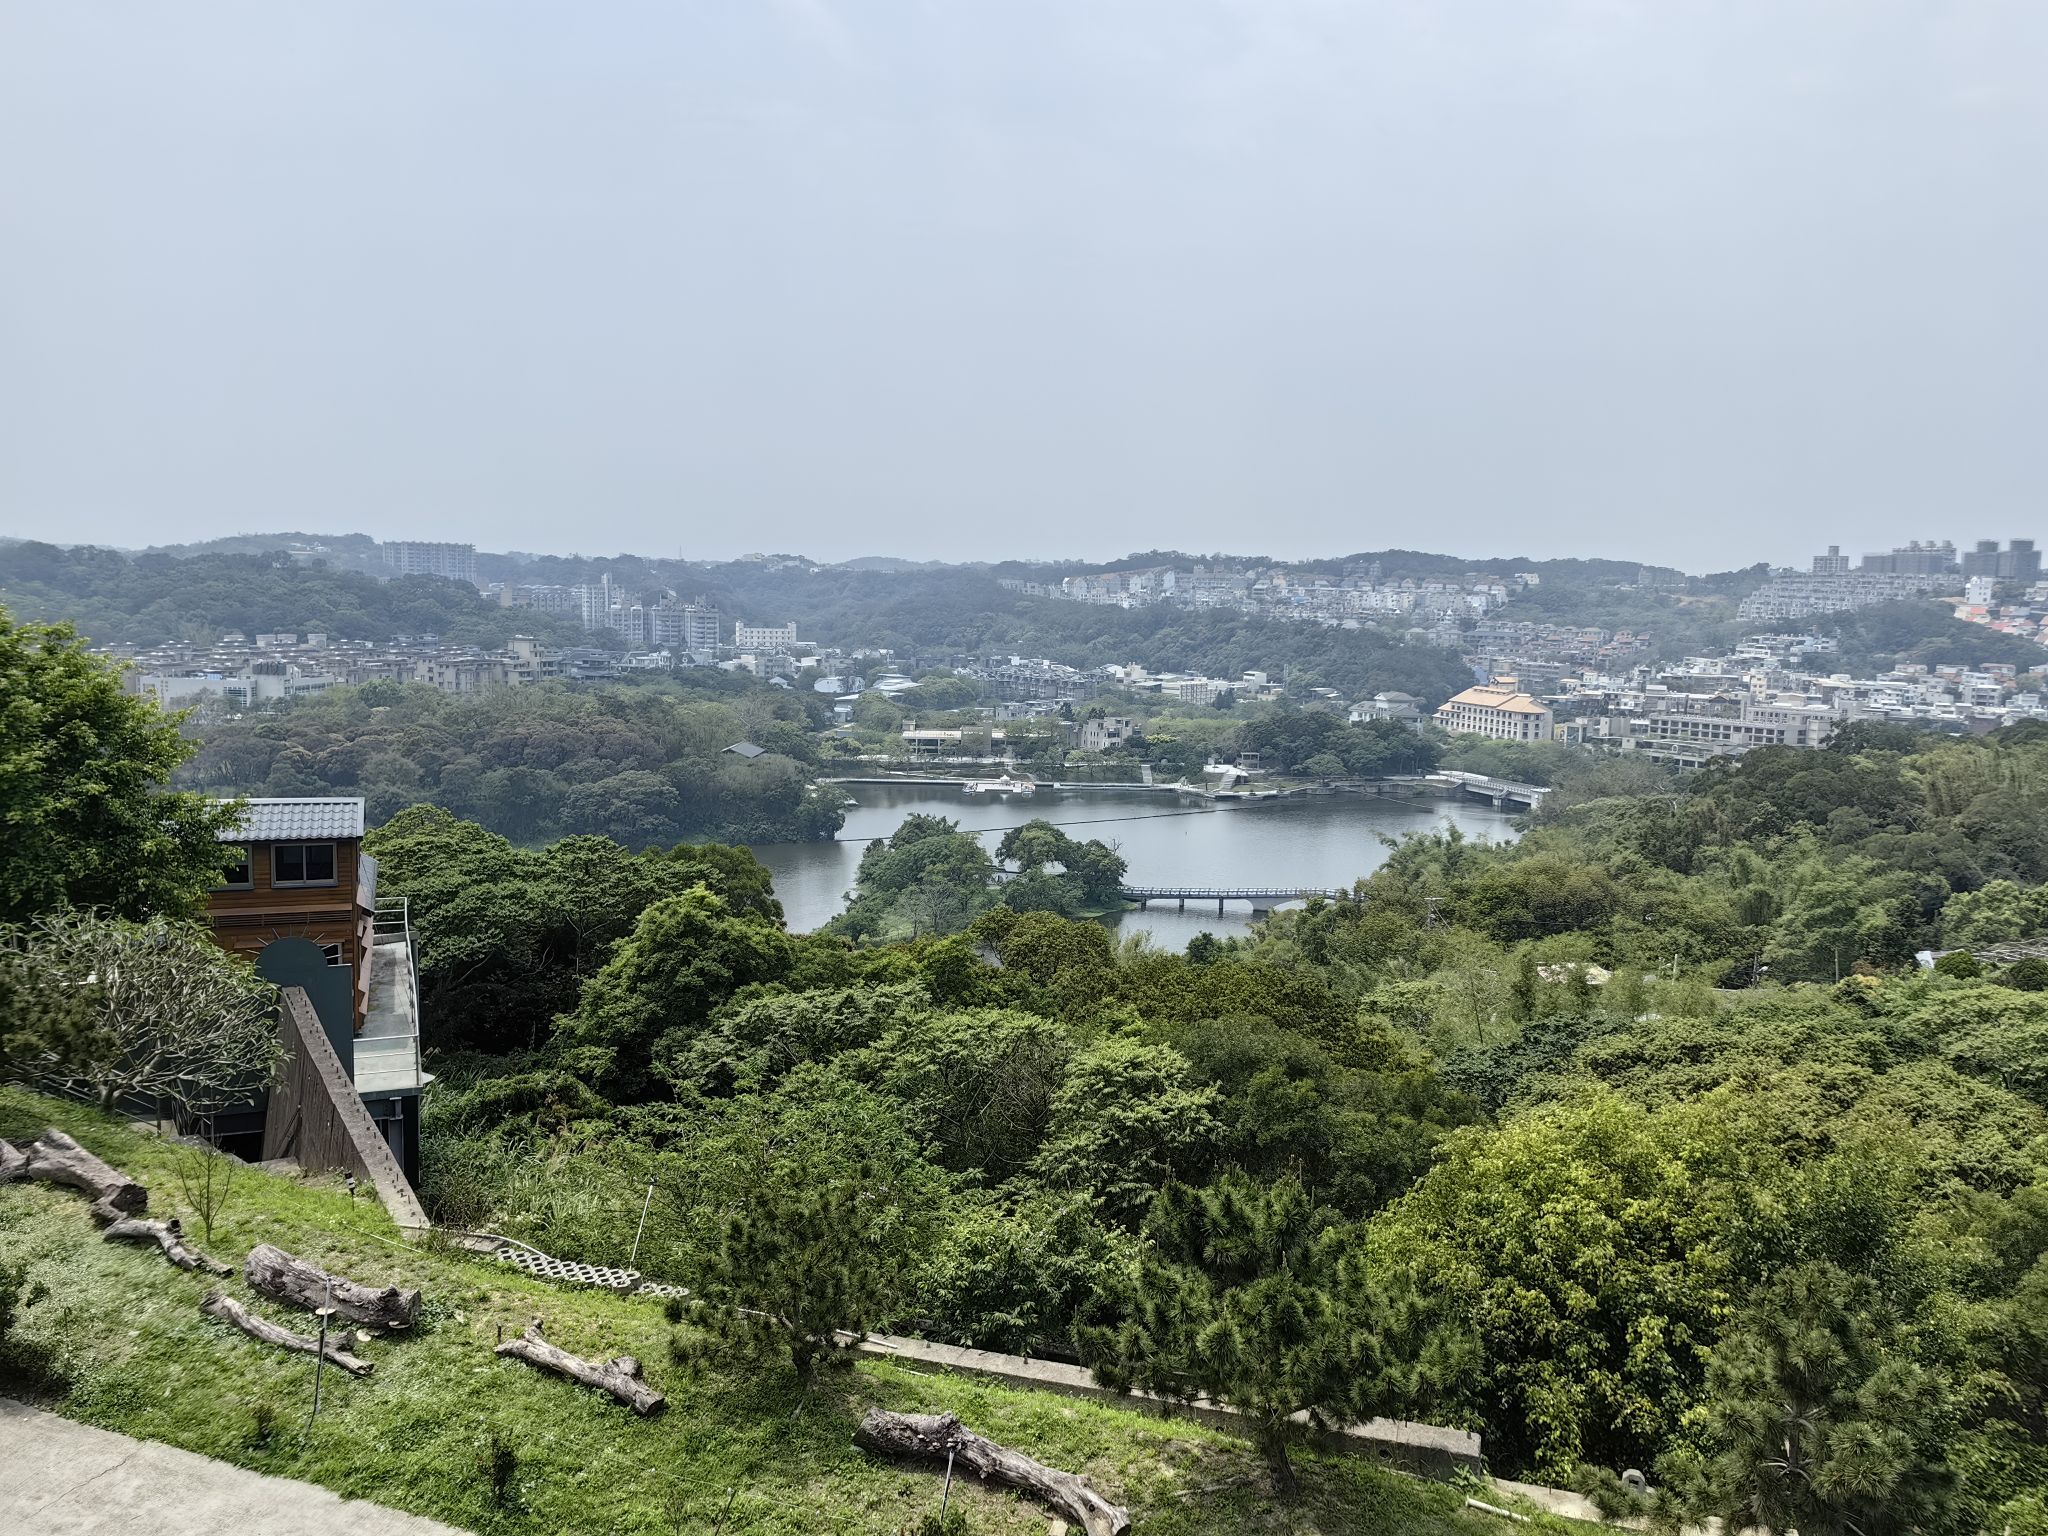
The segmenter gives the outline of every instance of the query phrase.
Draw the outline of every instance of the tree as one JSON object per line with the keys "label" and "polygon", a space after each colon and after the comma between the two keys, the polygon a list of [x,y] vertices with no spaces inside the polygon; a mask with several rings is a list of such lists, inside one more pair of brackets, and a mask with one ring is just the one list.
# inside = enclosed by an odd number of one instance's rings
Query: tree
{"label": "tree", "polygon": [[201,1223],[205,1242],[212,1243],[214,1226],[230,1200],[241,1163],[207,1145],[184,1145],[177,1149],[174,1166],[179,1184],[188,1204]]}
{"label": "tree", "polygon": [[1953,1502],[1956,1481],[1945,1452],[1953,1418],[1950,1390],[1942,1375],[1913,1361],[1896,1332],[1883,1324],[1874,1286],[1824,1262],[1794,1267],[1756,1295],[1740,1321],[1714,1349],[1704,1419],[1705,1459],[1696,1466],[1674,1465],[1674,1483],[1694,1485],[1694,1509],[1720,1517],[1728,1528],[1816,1536],[1876,1536],[1941,1529]]}
{"label": "tree", "polygon": [[219,836],[234,826],[238,809],[165,788],[194,748],[152,701],[124,693],[115,665],[89,653],[69,625],[17,624],[0,608],[0,922],[17,922],[66,906],[101,908],[119,917],[184,916],[198,909],[225,867]]}
{"label": "tree", "polygon": [[1158,1188],[1172,1178],[1186,1178],[1202,1170],[1218,1136],[1215,1089],[1194,1082],[1185,1057],[1169,1047],[1110,1037],[1076,1056],[1051,1102],[1048,1133],[1033,1167],[1048,1186],[1088,1192],[1107,1219],[1135,1228]]}
{"label": "tree", "polygon": [[85,1017],[61,1004],[70,1027],[53,1030],[30,1028],[27,1038],[11,1041],[7,1057],[14,1073],[90,1092],[104,1110],[127,1098],[164,1100],[184,1113],[202,1115],[252,1099],[269,1084],[282,1054],[275,1022],[276,989],[258,979],[247,962],[218,948],[201,928],[161,920],[137,923],[82,913],[56,913],[0,940],[9,971],[37,976],[40,986],[90,1000]]}
{"label": "tree", "polygon": [[863,1334],[883,1312],[891,1296],[899,1256],[877,1245],[865,1220],[866,1206],[889,1195],[871,1168],[861,1168],[850,1177],[811,1184],[772,1182],[727,1219],[718,1247],[705,1264],[695,1316],[727,1353],[756,1361],[786,1352],[801,1382],[809,1386],[818,1365],[838,1348],[840,1333]]}
{"label": "tree", "polygon": [[1304,1412],[1320,1425],[1338,1421],[1372,1398],[1378,1373],[1376,1344],[1358,1316],[1348,1316],[1336,1297],[1335,1250],[1299,1183],[1289,1178],[1265,1188],[1234,1170],[1204,1189],[1173,1183],[1162,1190],[1142,1230],[1147,1243],[1115,1298],[1125,1315],[1111,1326],[1083,1327],[1078,1336],[1084,1360],[1105,1384],[1123,1390],[1138,1388],[1183,1400],[1203,1395],[1226,1402],[1244,1415],[1283,1497],[1298,1490],[1288,1454],[1292,1415]]}
{"label": "tree", "polygon": [[557,1043],[590,1052],[572,1057],[587,1076],[614,1096],[639,1097],[648,1089],[656,1044],[664,1035],[676,1036],[663,1044],[664,1056],[673,1059],[704,1029],[714,1009],[746,985],[780,979],[790,967],[793,949],[787,936],[756,914],[735,914],[724,900],[702,885],[649,906],[603,968],[586,983],[576,1012],[560,1021]]}

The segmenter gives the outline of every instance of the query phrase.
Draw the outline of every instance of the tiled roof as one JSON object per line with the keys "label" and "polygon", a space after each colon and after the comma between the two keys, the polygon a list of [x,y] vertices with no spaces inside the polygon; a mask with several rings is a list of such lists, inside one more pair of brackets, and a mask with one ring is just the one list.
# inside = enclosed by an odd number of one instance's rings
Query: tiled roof
{"label": "tiled roof", "polygon": [[222,842],[262,842],[313,839],[361,839],[365,829],[364,799],[325,797],[321,798],[249,798],[240,824],[220,835]]}

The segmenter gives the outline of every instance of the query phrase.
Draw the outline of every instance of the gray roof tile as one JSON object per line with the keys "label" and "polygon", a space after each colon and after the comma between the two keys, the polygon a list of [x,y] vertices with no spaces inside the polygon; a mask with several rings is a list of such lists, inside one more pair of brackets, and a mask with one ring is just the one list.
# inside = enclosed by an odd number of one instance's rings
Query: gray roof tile
{"label": "gray roof tile", "polygon": [[310,839],[361,839],[365,829],[364,799],[358,798],[323,797],[319,798],[249,798],[240,824],[220,835],[223,842],[262,842]]}

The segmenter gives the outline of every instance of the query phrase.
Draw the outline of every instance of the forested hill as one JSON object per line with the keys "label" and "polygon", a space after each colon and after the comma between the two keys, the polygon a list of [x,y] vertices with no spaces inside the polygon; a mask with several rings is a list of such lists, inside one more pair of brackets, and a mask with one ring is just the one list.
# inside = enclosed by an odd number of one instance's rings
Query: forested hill
{"label": "forested hill", "polygon": [[514,632],[554,638],[581,638],[582,632],[540,613],[503,609],[467,585],[423,575],[384,580],[365,574],[297,564],[280,551],[260,554],[210,553],[181,558],[167,553],[128,554],[108,549],[23,542],[0,546],[0,604],[21,618],[47,622],[70,621],[95,644],[211,641],[226,633],[323,632],[333,639],[370,640],[431,633],[458,642],[501,647]]}

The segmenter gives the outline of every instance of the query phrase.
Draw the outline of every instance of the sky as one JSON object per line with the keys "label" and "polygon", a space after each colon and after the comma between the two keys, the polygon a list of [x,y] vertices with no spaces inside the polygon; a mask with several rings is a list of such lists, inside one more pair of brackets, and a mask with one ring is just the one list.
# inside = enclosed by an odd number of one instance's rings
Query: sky
{"label": "sky", "polygon": [[1100,558],[1154,546],[1304,556],[1394,546],[1483,554],[1608,555],[1706,570],[1926,539],[2048,535],[2048,6],[2029,0],[309,0],[0,0],[0,534],[132,545],[292,527],[589,554]]}

